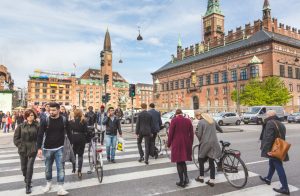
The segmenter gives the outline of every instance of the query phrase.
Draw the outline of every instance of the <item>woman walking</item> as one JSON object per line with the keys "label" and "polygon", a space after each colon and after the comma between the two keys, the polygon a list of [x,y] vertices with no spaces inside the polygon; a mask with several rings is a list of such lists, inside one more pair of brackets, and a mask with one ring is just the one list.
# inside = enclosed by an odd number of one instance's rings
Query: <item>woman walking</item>
{"label": "woman walking", "polygon": [[180,181],[175,183],[178,186],[184,188],[189,182],[187,171],[186,161],[192,161],[192,150],[194,134],[193,131],[193,127],[191,121],[187,118],[183,117],[181,109],[177,109],[176,112],[176,117],[172,119],[171,124],[169,129],[168,140],[168,148],[172,147],[171,148],[171,160],[172,162],[176,162],[177,166],[177,169]]}
{"label": "woman walking", "polygon": [[9,130],[12,124],[12,119],[10,113],[11,112],[7,112],[6,114],[5,125],[4,129],[4,133],[9,133]]}
{"label": "woman walking", "polygon": [[[275,171],[276,170],[279,177],[280,182],[282,186],[280,189],[274,188],[273,189],[274,191],[279,193],[288,195],[290,194],[287,179],[283,165],[282,161],[278,159],[272,157],[271,149],[276,138],[279,137],[284,140],[285,140],[286,130],[285,125],[281,123],[279,118],[276,115],[276,111],[272,110],[268,110],[270,111],[267,111],[267,117],[265,120],[265,124],[262,135],[261,148],[261,156],[269,159],[269,168],[268,175],[265,177],[260,176],[260,179],[270,186],[271,182],[271,181]],[[288,153],[283,161],[288,161],[289,159]]]}
{"label": "woman walking", "polygon": [[203,114],[198,113],[197,115],[196,113],[196,118],[200,120],[198,123],[197,128],[196,135],[199,141],[199,152],[198,156],[199,166],[200,176],[198,176],[195,180],[199,182],[204,183],[204,164],[207,160],[209,161],[210,175],[210,180],[205,183],[212,187],[213,187],[215,183],[215,169],[214,160],[220,157],[222,152],[221,151],[216,133],[216,131],[222,132],[222,130],[219,126],[213,119],[210,115],[206,113],[201,113]]}
{"label": "woman walking", "polygon": [[33,172],[33,168],[37,152],[37,136],[39,128],[39,126],[37,122],[36,121],[37,116],[35,112],[31,109],[27,109],[24,115],[26,122],[23,123],[18,126],[14,134],[14,144],[18,147],[18,151],[20,158],[21,164],[21,168],[24,178],[24,180],[26,184],[26,194],[30,194],[31,192],[31,185]]}
{"label": "woman walking", "polygon": [[[82,111],[78,109],[75,109],[74,112],[74,120],[71,120],[70,123],[70,129],[72,134],[72,138],[71,140],[73,145],[73,149],[75,157],[78,156],[78,168],[77,170],[78,174],[78,178],[81,179],[82,178],[82,174],[81,169],[82,171],[83,157],[85,147],[87,130],[87,124],[85,120],[84,119]],[[73,169],[72,173],[75,173],[76,171],[76,166],[77,165],[73,164]]]}
{"label": "woman walking", "polygon": [[60,108],[60,115],[65,117],[67,121],[68,119],[69,121],[69,115],[65,107],[66,106],[61,105]]}

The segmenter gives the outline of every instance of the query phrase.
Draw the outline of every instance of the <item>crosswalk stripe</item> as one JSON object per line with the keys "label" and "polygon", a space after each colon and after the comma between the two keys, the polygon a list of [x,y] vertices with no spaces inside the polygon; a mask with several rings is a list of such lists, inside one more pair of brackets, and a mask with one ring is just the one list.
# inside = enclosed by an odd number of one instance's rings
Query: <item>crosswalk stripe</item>
{"label": "crosswalk stripe", "polygon": [[[262,195],[275,196],[279,194],[274,191],[273,192],[273,188],[277,188],[281,187],[281,185],[279,181],[275,182],[272,182],[271,186],[267,185],[266,184],[252,187],[239,190],[225,193],[217,195],[215,196],[238,196],[242,195],[245,196]],[[299,190],[298,188],[291,185],[289,185],[290,192],[294,192]]]}
{"label": "crosswalk stripe", "polygon": [[[129,168],[145,166],[145,164],[141,163],[140,163],[137,161],[131,161],[129,162],[120,163],[110,164],[104,164],[104,171],[108,171],[112,170]],[[14,182],[22,181],[24,180],[23,176],[19,175],[13,175],[15,176],[10,176],[0,177],[0,184],[4,184]],[[159,159],[151,161],[151,165],[155,165],[165,163],[170,163],[170,159],[166,158],[162,158],[160,159]],[[45,177],[45,172],[40,172],[38,173],[34,173],[33,176],[33,180],[42,179],[46,178]],[[72,169],[65,169],[66,176],[69,175],[74,175],[70,172],[72,172]],[[90,169],[90,167],[83,167],[82,169],[83,173],[85,171],[89,171]],[[55,171],[52,176],[53,176],[53,179],[57,175]]]}

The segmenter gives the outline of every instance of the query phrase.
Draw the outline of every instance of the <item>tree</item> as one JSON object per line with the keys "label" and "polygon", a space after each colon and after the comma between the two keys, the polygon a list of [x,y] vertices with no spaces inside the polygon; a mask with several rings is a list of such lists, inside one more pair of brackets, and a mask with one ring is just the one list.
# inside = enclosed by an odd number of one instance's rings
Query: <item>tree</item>
{"label": "tree", "polygon": [[[249,106],[260,105],[286,105],[289,101],[291,97],[291,96],[288,90],[285,86],[282,80],[281,81],[279,77],[268,77],[262,82],[255,78],[256,79],[251,79],[246,85],[243,91],[240,92],[239,96],[240,104],[243,105]],[[237,92],[236,90],[232,92],[231,97],[233,101],[237,102]]]}

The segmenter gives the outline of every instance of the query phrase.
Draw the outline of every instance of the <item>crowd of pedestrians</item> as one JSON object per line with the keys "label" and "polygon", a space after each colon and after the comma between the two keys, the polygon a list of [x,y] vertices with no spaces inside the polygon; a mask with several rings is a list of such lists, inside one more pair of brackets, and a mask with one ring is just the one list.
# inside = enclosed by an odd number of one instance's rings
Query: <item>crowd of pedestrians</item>
{"label": "crowd of pedestrians", "polygon": [[[36,157],[43,158],[45,163],[45,175],[46,185],[43,191],[45,193],[49,192],[52,187],[52,167],[55,160],[56,165],[58,189],[57,195],[67,195],[68,191],[64,189],[65,173],[65,155],[70,149],[66,148],[64,139],[68,138],[71,143],[71,149],[75,155],[71,159],[73,168],[72,173],[76,173],[80,181],[82,178],[82,173],[83,157],[86,143],[89,142],[87,138],[90,130],[98,130],[99,141],[98,142],[106,147],[106,157],[108,162],[116,163],[115,154],[118,137],[122,137],[121,120],[123,113],[120,108],[115,109],[109,106],[107,110],[102,105],[98,113],[90,106],[85,114],[74,106],[71,111],[67,111],[65,107],[53,102],[41,107],[39,113],[32,109],[28,109],[24,112],[4,113],[0,110],[1,127],[5,132],[9,132],[9,129],[15,130],[14,137],[14,143],[17,147],[20,158],[21,170],[24,177],[26,195],[31,193],[34,164]],[[195,116],[198,121],[195,133],[193,126],[192,121],[184,116],[181,109],[177,109],[171,122],[167,134],[168,138],[167,142],[167,146],[171,151],[171,162],[176,163],[179,180],[176,185],[182,188],[187,187],[190,181],[188,176],[187,161],[192,161],[192,151],[194,139],[194,134],[197,138],[199,143],[198,155],[199,169],[199,175],[195,178],[195,182],[204,183],[204,162],[209,162],[210,176],[209,180],[205,182],[209,186],[214,187],[216,173],[215,160],[220,158],[222,153],[217,135],[217,131],[224,132],[208,113],[195,112]],[[272,157],[271,148],[278,134],[284,139],[286,133],[285,126],[279,120],[275,111],[271,110],[267,112],[267,117],[264,122],[261,135],[261,156],[269,159],[269,171],[265,177],[260,176],[260,180],[269,185],[276,170],[282,185],[279,189],[274,188],[275,192],[289,195],[289,189],[285,172],[282,161]],[[147,111],[148,106],[144,102],[141,106],[142,110],[137,117],[135,132],[137,140],[137,146],[140,156],[138,161],[149,165],[149,157],[158,158],[158,150],[155,145],[156,137],[163,128],[160,111],[155,110],[155,104],[151,103]],[[289,161],[288,154],[283,161]],[[144,151],[142,146],[144,140]]]}

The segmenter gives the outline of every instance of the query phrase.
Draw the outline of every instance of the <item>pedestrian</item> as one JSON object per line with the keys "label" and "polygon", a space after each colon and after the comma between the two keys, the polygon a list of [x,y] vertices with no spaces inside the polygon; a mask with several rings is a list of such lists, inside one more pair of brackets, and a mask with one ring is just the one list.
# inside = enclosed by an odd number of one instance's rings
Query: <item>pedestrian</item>
{"label": "pedestrian", "polygon": [[14,144],[18,147],[18,151],[20,159],[21,165],[21,170],[23,174],[24,178],[25,186],[26,190],[26,194],[30,194],[31,192],[31,187],[32,179],[34,164],[37,152],[37,137],[39,129],[39,126],[37,120],[36,122],[37,116],[35,113],[32,109],[29,109],[25,111],[24,117],[26,118],[26,122],[23,123],[18,125],[15,131],[14,136]]}
{"label": "pedestrian", "polygon": [[[3,111],[0,111],[0,129],[3,129],[4,127],[5,117],[5,113],[4,115]],[[4,120],[3,121],[3,119],[4,119]]]}
{"label": "pedestrian", "polygon": [[115,111],[115,115],[121,120],[123,117],[123,112],[121,108],[119,107],[117,107]]}
{"label": "pedestrian", "polygon": [[85,115],[86,121],[88,125],[88,126],[92,126],[95,127],[96,123],[97,117],[96,113],[93,111],[93,107],[91,106],[89,106],[88,109],[88,111]]}
{"label": "pedestrian", "polygon": [[204,164],[208,159],[210,171],[210,180],[205,183],[212,187],[213,187],[215,183],[215,169],[214,160],[219,158],[220,157],[222,153],[217,136],[216,131],[223,132],[221,128],[219,126],[209,114],[205,113],[196,113],[196,118],[200,120],[199,121],[197,127],[196,135],[199,141],[198,159],[199,163],[199,168],[200,176],[198,176],[195,180],[199,182],[204,183]]}
{"label": "pedestrian", "polygon": [[[106,111],[105,113],[105,109],[104,105],[101,105],[100,110],[101,111],[97,113],[97,130],[98,130],[102,132],[101,135],[101,145],[103,145],[104,141],[105,128],[106,128],[102,123],[104,119],[107,115]],[[100,138],[100,133],[99,136]]]}
{"label": "pedestrian", "polygon": [[[267,117],[264,122],[265,126],[264,127],[261,144],[261,157],[264,157],[269,159],[269,168],[268,175],[265,177],[260,176],[260,179],[270,186],[271,182],[271,181],[275,171],[276,170],[281,184],[281,188],[277,189],[278,188],[273,188],[274,191],[279,193],[288,195],[290,194],[287,179],[283,165],[282,161],[276,158],[272,157],[271,149],[276,138],[279,137],[284,140],[285,140],[286,132],[286,128],[282,122],[281,124],[280,118],[276,115],[276,111],[274,110],[270,110],[266,112]],[[288,154],[287,154],[284,160],[285,162],[289,160],[289,158]]]}
{"label": "pedestrian", "polygon": [[24,115],[23,117],[24,113],[23,111],[19,111],[16,119],[17,126],[18,126],[24,122]]}
{"label": "pedestrian", "polygon": [[150,152],[151,156],[155,157],[156,160],[158,156],[158,150],[155,145],[155,143],[157,135],[161,129],[162,123],[161,116],[159,112],[155,110],[155,105],[156,104],[152,103],[149,105],[150,109],[148,112],[152,117],[152,126],[153,124],[152,131],[153,137],[151,137],[150,142]]}
{"label": "pedestrian", "polygon": [[[82,178],[82,174],[83,156],[85,147],[87,130],[87,124],[83,116],[82,110],[76,109],[74,111],[74,120],[70,121],[70,130],[72,135],[71,139],[72,137],[71,141],[73,145],[73,151],[76,159],[76,154],[78,157],[78,165],[77,170],[78,178],[80,179]],[[73,168],[72,173],[75,173],[76,171],[76,160],[74,165],[73,163]]]}
{"label": "pedestrian", "polygon": [[66,106],[61,105],[60,108],[60,115],[63,116],[68,120],[69,120],[69,116],[67,111],[65,107]]}
{"label": "pedestrian", "polygon": [[184,188],[189,182],[187,171],[186,161],[192,161],[192,150],[194,134],[193,132],[193,128],[192,124],[190,120],[184,117],[181,109],[177,109],[175,113],[175,117],[171,120],[171,122],[168,135],[168,145],[167,143],[168,148],[171,148],[171,162],[173,162],[177,164],[177,169],[180,181],[175,183],[178,186]]}
{"label": "pedestrian", "polygon": [[106,148],[107,160],[113,162],[111,163],[115,163],[115,156],[117,137],[118,132],[119,134],[119,136],[122,137],[122,133],[120,121],[115,115],[114,113],[114,109],[113,107],[109,107],[107,111],[107,116],[105,116],[102,124],[106,126],[106,138],[105,136]]}
{"label": "pedestrian", "polygon": [[11,127],[12,127],[12,131],[16,130],[15,129],[16,124],[17,112],[13,112],[12,118],[12,122]]}
{"label": "pedestrian", "polygon": [[50,105],[49,104],[51,103],[46,103],[44,109],[45,107],[45,114],[48,118],[50,115]]}
{"label": "pedestrian", "polygon": [[[141,104],[142,111],[138,114],[137,119],[136,126],[137,144],[140,156],[139,160],[137,161],[141,162],[144,161],[147,166],[149,163],[150,145],[150,139],[153,135],[152,133],[153,127],[153,123],[151,114],[147,112],[147,105],[144,103]],[[142,142],[144,138],[145,144],[145,154],[142,148]]]}
{"label": "pedestrian", "polygon": [[[57,195],[66,195],[69,193],[63,188],[65,174],[64,163],[62,160],[63,157],[65,133],[67,133],[69,139],[70,137],[70,132],[68,126],[68,122],[64,117],[59,115],[59,111],[60,107],[58,103],[52,102],[54,103],[49,103],[50,112],[50,116],[45,119],[46,120],[41,121],[40,130],[38,136],[37,147],[38,145],[38,157],[42,159],[42,154],[45,158],[45,171],[47,183],[43,191],[46,193],[50,191],[52,187],[52,167],[55,159],[56,164],[57,174],[58,190]],[[44,145],[42,150],[42,148],[43,138],[44,138]],[[44,137],[45,132],[45,139]]]}
{"label": "pedestrian", "polygon": [[7,112],[6,114],[5,123],[4,129],[4,133],[9,133],[9,130],[12,124],[12,119],[10,113],[11,112]]}

